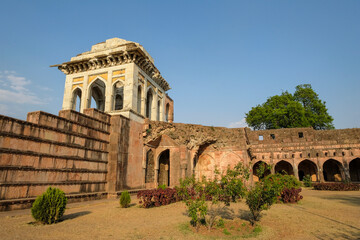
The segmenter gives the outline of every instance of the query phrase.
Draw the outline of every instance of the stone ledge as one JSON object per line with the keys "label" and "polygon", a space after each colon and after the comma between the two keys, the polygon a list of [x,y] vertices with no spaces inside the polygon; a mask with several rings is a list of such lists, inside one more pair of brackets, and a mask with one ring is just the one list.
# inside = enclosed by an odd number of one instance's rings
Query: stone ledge
{"label": "stone ledge", "polygon": [[55,168],[37,168],[26,166],[0,166],[0,171],[7,170],[27,171],[44,171],[59,172],[63,172],[82,173],[107,173],[107,170],[102,171],[100,170],[91,170],[87,169],[71,168],[73,169],[65,168],[61,169]]}
{"label": "stone ledge", "polygon": [[46,143],[56,145],[65,146],[65,147],[81,149],[91,151],[103,153],[108,153],[108,151],[101,150],[95,149],[90,148],[74,144],[60,142],[49,140],[39,138],[30,136],[21,135],[5,132],[0,131],[0,136],[9,137],[27,140],[30,141]]}
{"label": "stone ledge", "polygon": [[0,182],[0,187],[5,186],[3,187],[10,186],[26,186],[43,185],[50,185],[48,186],[55,185],[72,185],[91,184],[105,184],[108,182],[106,181],[66,181],[64,182],[9,182],[3,183],[5,182]]}
{"label": "stone ledge", "polygon": [[[59,132],[64,134],[71,135],[83,138],[101,142],[104,143],[109,143],[109,141],[104,140],[88,136],[88,135],[72,131],[48,126],[35,123],[26,121],[24,121],[6,116],[2,115],[0,115],[0,119],[4,119],[19,123],[19,124],[30,125],[37,128],[46,129],[52,131]],[[85,127],[86,127],[95,131],[99,131],[103,133],[109,134],[109,132],[97,130],[97,129],[86,126],[82,126]],[[26,136],[28,135],[23,135]]]}
{"label": "stone ledge", "polygon": [[[35,201],[36,197],[32,197],[30,198],[13,199],[7,200],[0,200],[0,211],[8,211],[18,209],[31,208],[33,202]],[[106,192],[95,192],[91,193],[85,193],[65,194],[68,199],[68,203],[84,201],[91,200],[95,200],[99,199],[106,198],[106,197],[108,193]]]}
{"label": "stone ledge", "polygon": [[97,160],[93,159],[83,158],[75,156],[69,156],[71,157],[66,156],[62,156],[47,154],[39,153],[35,152],[18,150],[14,149],[0,148],[0,153],[5,153],[23,155],[27,155],[40,157],[44,157],[62,159],[68,160],[81,161],[96,162],[101,163],[108,164],[108,161]]}

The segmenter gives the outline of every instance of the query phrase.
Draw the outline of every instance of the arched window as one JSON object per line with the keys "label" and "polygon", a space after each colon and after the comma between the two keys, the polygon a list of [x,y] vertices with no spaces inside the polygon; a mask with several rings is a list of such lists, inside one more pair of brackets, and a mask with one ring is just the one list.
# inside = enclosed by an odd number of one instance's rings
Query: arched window
{"label": "arched window", "polygon": [[160,121],[160,108],[161,104],[160,103],[160,99],[157,104],[157,121]]}
{"label": "arched window", "polygon": [[123,108],[124,92],[124,88],[122,82],[117,82],[114,84],[113,91],[113,110],[122,110]]}
{"label": "arched window", "polygon": [[137,99],[137,111],[140,115],[142,113],[141,110],[142,94],[142,87],[140,86],[138,86]]}
{"label": "arched window", "polygon": [[88,102],[88,108],[95,108],[101,111],[104,111],[105,107],[105,92],[106,86],[104,82],[98,79],[92,83],[89,88],[89,93],[90,91]]}
{"label": "arched window", "polygon": [[166,106],[165,121],[168,122],[169,120],[169,109],[170,107],[168,102],[166,105]]}
{"label": "arched window", "polygon": [[149,89],[147,93],[146,102],[146,117],[150,119],[151,119],[152,104],[153,100],[153,94],[151,89]]}
{"label": "arched window", "polygon": [[78,88],[77,88],[73,91],[72,102],[72,109],[76,111],[80,112],[81,108],[81,101],[82,91]]}

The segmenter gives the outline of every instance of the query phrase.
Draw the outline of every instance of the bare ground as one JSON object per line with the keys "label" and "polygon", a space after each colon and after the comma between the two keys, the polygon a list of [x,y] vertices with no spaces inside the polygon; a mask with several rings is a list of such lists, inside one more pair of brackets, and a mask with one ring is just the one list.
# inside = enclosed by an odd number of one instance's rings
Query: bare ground
{"label": "bare ground", "polygon": [[[62,221],[52,225],[43,225],[35,224],[29,209],[9,212],[0,212],[0,239],[125,239],[235,239],[235,235],[212,236],[203,236],[192,232],[188,224],[190,219],[186,214],[186,209],[183,202],[157,208],[147,209],[139,208],[137,204],[133,204],[129,209],[121,209],[117,200],[101,200],[95,201],[69,204]],[[255,239],[360,239],[360,191],[350,192],[341,192],[319,191],[304,189],[302,193],[304,198],[299,204],[276,204],[264,213],[260,223],[262,230]],[[243,201],[232,205],[230,211],[223,217],[246,221],[249,210]],[[133,195],[132,202],[137,203],[136,199]]]}

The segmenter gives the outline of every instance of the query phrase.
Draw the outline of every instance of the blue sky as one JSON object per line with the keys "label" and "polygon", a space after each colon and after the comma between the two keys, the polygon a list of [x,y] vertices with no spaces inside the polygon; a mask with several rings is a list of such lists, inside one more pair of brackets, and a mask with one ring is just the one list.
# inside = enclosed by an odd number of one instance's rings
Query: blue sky
{"label": "blue sky", "polygon": [[360,127],[360,1],[181,1],[13,1],[1,1],[0,14],[0,113],[25,120],[27,112],[41,110],[56,114],[61,109],[65,77],[62,72],[49,66],[67,61],[77,54],[90,50],[91,46],[110,38],[117,37],[141,43],[155,60],[155,64],[172,88],[168,93],[175,100],[175,122],[232,127],[243,126],[245,114],[253,107],[266,101],[268,97],[285,91],[294,92],[296,85],[309,83],[326,103],[329,112],[334,118],[335,128],[347,128]]}

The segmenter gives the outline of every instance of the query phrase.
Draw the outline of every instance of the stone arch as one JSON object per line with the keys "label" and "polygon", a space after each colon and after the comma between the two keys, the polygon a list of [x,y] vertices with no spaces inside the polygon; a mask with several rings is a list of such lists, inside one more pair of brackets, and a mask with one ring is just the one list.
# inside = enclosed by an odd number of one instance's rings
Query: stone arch
{"label": "stone arch", "polygon": [[152,110],[153,104],[154,94],[152,89],[151,87],[147,90],[146,99],[146,118],[152,119],[151,118],[152,114]]}
{"label": "stone arch", "polygon": [[122,110],[124,106],[124,86],[123,82],[119,81],[117,81],[113,84],[112,95],[112,110]]}
{"label": "stone arch", "polygon": [[[101,111],[104,111],[105,107],[105,100],[106,84],[101,78],[97,78],[96,80],[91,83],[88,89],[89,94],[88,98],[88,102],[87,107],[89,108],[93,107]],[[91,106],[92,104],[91,105],[92,100],[95,102],[96,106]]]}
{"label": "stone arch", "polygon": [[142,103],[141,105],[142,101],[142,88],[139,84],[137,94],[137,112],[140,114],[142,114],[141,107]]}
{"label": "stone arch", "polygon": [[151,149],[147,151],[146,155],[146,159],[145,176],[145,183],[150,183],[154,182],[154,154],[152,150]]}
{"label": "stone arch", "polygon": [[328,159],[330,160],[325,161],[323,165],[323,170],[324,180],[327,181],[342,181],[342,173],[343,169],[342,165],[339,161],[332,159]]}
{"label": "stone arch", "polygon": [[220,172],[225,173],[229,166],[232,170],[236,165],[237,163],[242,161],[241,157],[234,152],[232,151],[231,151],[227,153],[220,159]]}
{"label": "stone arch", "polygon": [[[269,165],[262,161],[258,161],[253,165],[252,169],[253,175],[253,179],[255,182],[258,181],[263,178],[270,174],[271,174],[271,172],[268,168]],[[260,175],[259,170],[261,164],[265,164],[266,169],[267,168],[264,173]]]}
{"label": "stone arch", "polygon": [[165,120],[167,123],[169,120],[170,106],[170,105],[168,102],[166,105]]}
{"label": "stone arch", "polygon": [[163,185],[170,186],[170,150],[168,149],[163,151],[159,154],[158,160],[158,164],[159,168],[158,173],[158,183],[159,185]]}
{"label": "stone arch", "polygon": [[307,159],[302,161],[298,164],[298,168],[299,180],[302,181],[305,176],[309,175],[311,180],[314,181],[319,181],[318,176],[317,165],[312,161]]}
{"label": "stone arch", "polygon": [[81,100],[82,92],[81,88],[77,87],[73,90],[72,99],[72,109],[79,112],[81,111]]}
{"label": "stone arch", "polygon": [[358,182],[360,181],[360,158],[355,158],[357,159],[353,159],[349,164],[349,168],[350,176],[351,181]]}
{"label": "stone arch", "polygon": [[205,177],[208,179],[212,179],[215,168],[215,162],[213,157],[208,154],[202,154],[198,157],[196,157],[197,161],[195,162],[194,163],[194,173],[196,178],[200,180],[201,179],[204,177]]}
{"label": "stone arch", "polygon": [[289,175],[294,175],[294,172],[292,164],[284,160],[282,160],[278,162],[275,166],[275,173],[278,173],[285,174],[285,173]]}

